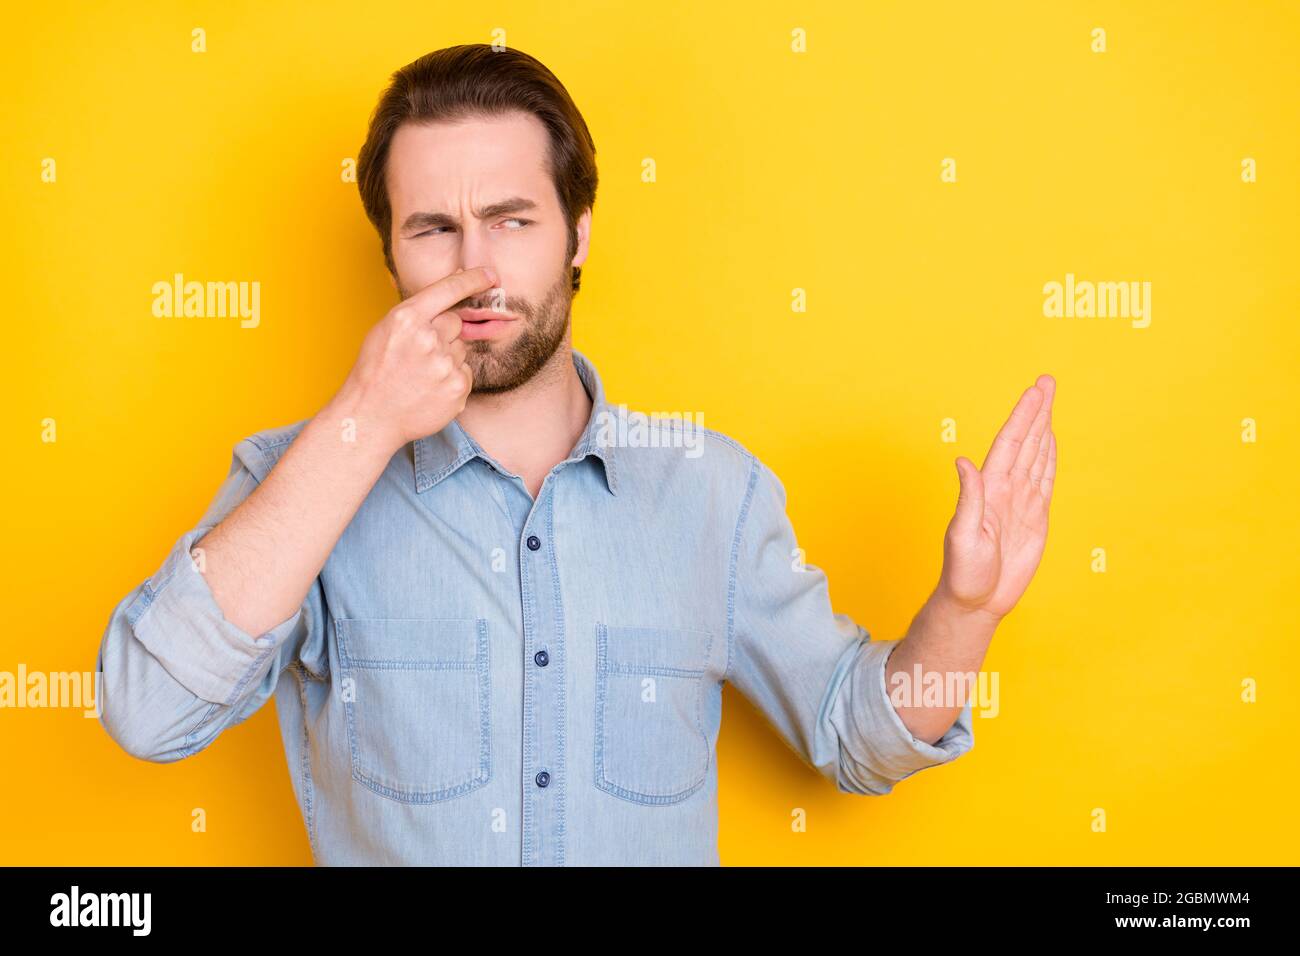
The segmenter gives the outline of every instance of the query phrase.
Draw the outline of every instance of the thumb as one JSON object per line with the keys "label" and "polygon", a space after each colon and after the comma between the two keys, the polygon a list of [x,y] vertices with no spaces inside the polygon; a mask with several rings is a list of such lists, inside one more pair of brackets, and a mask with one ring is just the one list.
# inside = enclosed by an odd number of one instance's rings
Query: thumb
{"label": "thumb", "polygon": [[956,512],[953,520],[954,532],[960,537],[970,537],[976,534],[982,522],[984,507],[984,493],[982,475],[972,462],[963,456],[959,456],[955,463],[961,482]]}

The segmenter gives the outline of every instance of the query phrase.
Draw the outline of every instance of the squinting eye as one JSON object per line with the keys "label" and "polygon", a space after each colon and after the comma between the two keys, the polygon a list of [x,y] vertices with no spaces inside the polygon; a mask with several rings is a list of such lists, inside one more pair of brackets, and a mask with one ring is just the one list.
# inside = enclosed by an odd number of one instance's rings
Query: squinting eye
{"label": "squinting eye", "polygon": [[[446,226],[439,226],[414,235],[412,238],[419,238],[431,235],[440,234],[441,230],[453,228]],[[531,224],[532,221],[514,217],[502,221],[507,223],[512,222],[519,223],[519,226],[506,230],[509,231],[517,231],[527,225]]]}

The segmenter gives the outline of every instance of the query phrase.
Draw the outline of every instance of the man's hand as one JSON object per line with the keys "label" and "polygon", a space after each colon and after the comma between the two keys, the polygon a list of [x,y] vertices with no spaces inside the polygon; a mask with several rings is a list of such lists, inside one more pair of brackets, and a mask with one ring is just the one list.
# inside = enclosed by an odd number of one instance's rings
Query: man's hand
{"label": "man's hand", "polygon": [[920,703],[921,686],[895,701],[894,694],[910,682],[917,667],[925,674],[943,674],[943,687],[953,686],[951,675],[975,675],[979,670],[999,621],[1012,609],[1028,586],[1044,551],[1057,458],[1050,417],[1056,382],[1050,375],[1041,375],[1020,399],[994,441],[981,470],[963,456],[955,459],[962,483],[956,512],[945,533],[943,569],[938,587],[913,619],[906,635],[886,660],[886,684],[899,717],[917,739],[935,745],[952,726],[967,700],[946,699],[936,703]]}
{"label": "man's hand", "polygon": [[442,277],[396,305],[366,334],[356,363],[331,404],[356,419],[358,429],[369,429],[390,453],[410,441],[438,432],[463,410],[472,386],[472,373],[466,361],[466,343],[459,338],[462,322],[456,313],[449,310],[467,298],[495,286],[496,278],[486,268],[476,268]]}
{"label": "man's hand", "polygon": [[956,458],[961,484],[957,508],[945,534],[943,569],[936,596],[960,610],[986,612],[996,623],[1012,609],[1027,588],[1045,549],[1049,510],[1057,464],[1056,444],[1050,421],[1056,381],[1049,375],[1042,375],[1024,393],[996,437],[981,470],[965,457]]}

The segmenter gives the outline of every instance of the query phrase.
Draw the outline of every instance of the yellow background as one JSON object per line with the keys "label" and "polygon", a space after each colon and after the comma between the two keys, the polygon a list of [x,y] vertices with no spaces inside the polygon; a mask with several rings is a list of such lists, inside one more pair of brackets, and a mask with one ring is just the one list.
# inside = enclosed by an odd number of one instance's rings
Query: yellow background
{"label": "yellow background", "polygon": [[[882,800],[844,795],[804,765],[730,686],[719,747],[723,863],[1016,864],[1297,864],[1297,856],[1297,441],[1300,12],[1294,2],[1214,3],[791,3],[491,4],[369,3],[30,4],[11,14],[1,47],[4,325],[4,621],[0,670],[91,670],[111,608],[150,574],[213,497],[240,437],[313,415],[344,378],[366,329],[394,303],[378,243],[340,163],[360,150],[370,110],[392,70],[439,46],[504,38],[552,67],[574,96],[596,139],[601,179],[583,288],[575,303],[575,345],[596,361],[612,400],[645,410],[694,412],[759,455],[782,477],[806,559],[828,571],[833,604],[880,638],[900,637],[939,576],[942,534],[957,499],[956,454],[979,463],[1017,396],[1042,371],[1056,376],[1060,465],[1046,556],[1025,598],[998,631],[984,669],[1000,672],[1000,715],[975,721],[975,749],[951,766],[919,772]],[[271,704],[189,761],[157,766],[131,759],[77,710],[0,710],[0,864],[311,863]],[[261,327],[241,330],[236,319],[154,319],[150,286],[175,274],[262,283]],[[1080,279],[1152,282],[1152,322],[1044,318],[1042,286],[1070,272]],[[191,28],[207,30],[207,53],[191,53]],[[1242,158],[1257,159],[1258,183],[1241,182]],[[940,182],[942,158],[957,160],[958,182]],[[58,183],[40,182],[43,158],[57,160]],[[1258,681],[1258,703],[1241,702],[1242,679]],[[192,808],[207,810],[207,832],[190,832]],[[44,417],[57,420],[58,442],[39,440]],[[808,312],[791,312],[793,288],[807,289]],[[807,833],[790,832],[794,807],[807,810]],[[1107,30],[1107,52],[1090,51],[1092,28]],[[1108,832],[1091,832],[1092,808],[1105,808]],[[807,53],[791,52],[792,29],[807,30]],[[1240,440],[1245,417],[1258,421],[1258,442]],[[641,182],[643,158],[657,161],[657,182]],[[943,419],[956,419],[958,442],[941,441]],[[1093,548],[1106,549],[1107,572],[1092,571]]]}

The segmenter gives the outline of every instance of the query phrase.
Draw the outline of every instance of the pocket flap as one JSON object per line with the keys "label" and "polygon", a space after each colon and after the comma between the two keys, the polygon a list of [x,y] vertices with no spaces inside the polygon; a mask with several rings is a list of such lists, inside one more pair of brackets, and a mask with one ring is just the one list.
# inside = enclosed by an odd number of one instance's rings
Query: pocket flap
{"label": "pocket flap", "polygon": [[341,619],[336,620],[338,631],[340,652],[345,662],[353,665],[452,664],[474,665],[477,658],[477,645],[481,621],[473,619]]}
{"label": "pocket flap", "polygon": [[705,631],[657,626],[618,626],[599,624],[599,629],[605,662],[612,667],[640,670],[655,669],[675,670],[698,674],[703,672],[712,636]]}

